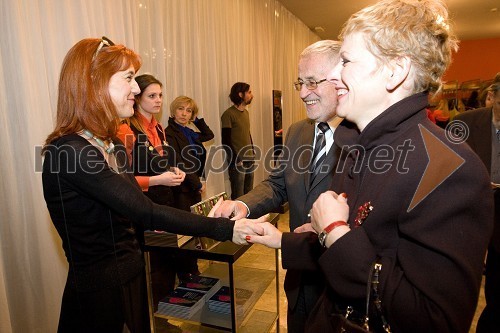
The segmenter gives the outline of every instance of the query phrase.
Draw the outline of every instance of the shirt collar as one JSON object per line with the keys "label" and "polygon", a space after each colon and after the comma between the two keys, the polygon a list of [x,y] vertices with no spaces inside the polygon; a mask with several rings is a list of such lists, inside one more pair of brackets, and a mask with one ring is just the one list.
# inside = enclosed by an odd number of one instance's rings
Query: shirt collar
{"label": "shirt collar", "polygon": [[155,128],[158,123],[157,122],[155,117],[153,116],[151,120],[152,121],[148,121],[140,112],[137,112],[138,117],[140,120],[141,124],[144,128],[151,129]]}
{"label": "shirt collar", "polygon": [[[344,119],[336,115],[327,122],[331,130],[334,131],[343,120]],[[316,132],[319,130],[317,126],[319,123],[320,122],[315,122],[315,126]]]}

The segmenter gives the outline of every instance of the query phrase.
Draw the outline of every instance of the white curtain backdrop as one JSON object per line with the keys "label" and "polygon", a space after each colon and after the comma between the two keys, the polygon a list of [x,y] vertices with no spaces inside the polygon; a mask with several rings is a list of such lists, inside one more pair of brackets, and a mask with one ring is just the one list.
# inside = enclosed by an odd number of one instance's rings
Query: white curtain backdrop
{"label": "white curtain backdrop", "polygon": [[[144,63],[139,73],[151,73],[164,83],[165,102],[160,122],[167,124],[170,102],[178,95],[186,95],[195,99],[200,107],[200,113],[217,136],[207,147],[212,150],[220,144],[220,114],[232,104],[228,97],[230,86],[237,81],[249,82],[255,97],[249,109],[254,143],[265,153],[273,145],[272,110],[272,89],[281,90],[283,95],[283,124],[285,131],[291,123],[305,117],[303,105],[292,86],[297,74],[297,59],[302,49],[319,38],[275,0],[0,0],[0,122],[2,130],[0,134],[0,276],[0,332],[56,332],[61,298],[67,271],[67,266],[59,237],[53,227],[43,198],[40,169],[42,161],[39,151],[46,137],[53,129],[56,110],[58,75],[65,53],[80,39],[105,35],[115,42],[124,44],[140,53]],[[207,195],[230,190],[226,173],[210,173]],[[220,152],[214,155],[213,166],[221,166],[223,158]],[[256,183],[264,178],[267,172],[261,167],[256,172]]]}

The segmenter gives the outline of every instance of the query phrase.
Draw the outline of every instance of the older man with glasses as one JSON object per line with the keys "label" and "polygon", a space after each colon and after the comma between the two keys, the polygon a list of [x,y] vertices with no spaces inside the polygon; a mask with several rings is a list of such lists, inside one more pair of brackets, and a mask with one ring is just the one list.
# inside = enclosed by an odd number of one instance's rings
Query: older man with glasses
{"label": "older man with glasses", "polygon": [[[279,165],[270,176],[251,191],[234,201],[225,201],[219,209],[215,212],[215,216],[229,216],[233,215],[237,218],[248,216],[260,216],[276,209],[285,202],[289,203],[290,229],[292,231],[309,221],[308,212],[319,195],[331,188],[333,171],[338,158],[333,139],[335,129],[342,119],[336,117],[337,97],[335,85],[325,79],[339,60],[340,43],[336,41],[322,40],[309,46],[301,53],[298,66],[298,79],[294,85],[305,105],[308,118],[291,125],[286,136],[284,152]],[[289,269],[286,274],[284,286],[288,301],[287,325],[289,333],[303,332],[306,319],[317,300],[325,284],[320,272],[302,271]],[[286,263],[282,262],[285,269]]]}

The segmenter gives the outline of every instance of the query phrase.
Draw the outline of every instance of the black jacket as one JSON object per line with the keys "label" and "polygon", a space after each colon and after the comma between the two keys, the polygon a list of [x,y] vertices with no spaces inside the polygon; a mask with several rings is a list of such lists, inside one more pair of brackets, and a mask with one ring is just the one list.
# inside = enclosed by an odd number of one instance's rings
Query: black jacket
{"label": "black jacket", "polygon": [[175,164],[186,173],[186,177],[183,183],[172,190],[185,192],[198,191],[201,187],[200,177],[204,176],[204,171],[207,152],[202,143],[214,139],[214,134],[205,122],[203,118],[198,118],[194,123],[200,131],[194,144],[190,145],[189,141],[173,118],[169,118],[168,126],[165,130],[166,139],[175,157]]}
{"label": "black jacket", "polygon": [[78,291],[97,290],[128,281],[143,270],[144,262],[135,232],[136,227],[146,230],[163,230],[173,233],[198,236],[205,236],[219,240],[232,240],[234,222],[224,218],[208,218],[154,203],[143,194],[132,173],[126,171],[128,165],[124,145],[116,144],[117,163],[120,167],[120,174],[109,168],[100,151],[79,135],[73,134],[56,140],[47,146],[44,161],[42,178],[44,195],[52,221],[62,240],[62,245],[69,264],[68,285],[78,281]]}
{"label": "black jacket", "polygon": [[[369,271],[376,258],[380,258],[382,266],[379,289],[383,308],[393,332],[468,332],[475,311],[482,277],[484,257],[493,225],[493,203],[487,170],[478,157],[467,145],[450,143],[444,132],[426,117],[427,94],[421,93],[409,97],[395,104],[374,119],[361,133],[342,124],[335,131],[335,143],[344,149],[333,180],[333,191],[347,193],[350,212],[349,223],[352,229],[314,260],[321,253],[316,234],[283,234],[282,245],[283,266],[288,269],[297,266],[314,268],[319,263],[329,285],[308,320],[307,332],[328,332],[330,314],[338,307],[344,310],[349,305],[363,313]],[[369,201],[373,208],[359,228],[353,223],[361,206]]]}

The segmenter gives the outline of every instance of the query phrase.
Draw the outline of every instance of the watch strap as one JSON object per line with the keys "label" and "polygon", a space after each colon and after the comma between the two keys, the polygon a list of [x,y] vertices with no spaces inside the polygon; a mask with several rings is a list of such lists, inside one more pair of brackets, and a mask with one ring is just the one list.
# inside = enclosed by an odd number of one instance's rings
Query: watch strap
{"label": "watch strap", "polygon": [[328,234],[329,233],[337,227],[342,226],[348,226],[348,223],[344,221],[337,221],[333,222],[323,229],[323,231],[318,235],[318,239],[322,247],[323,246],[324,248],[325,244],[326,238]]}
{"label": "watch strap", "polygon": [[337,227],[345,225],[346,226],[348,226],[347,222],[343,221],[337,221],[333,222],[326,227],[324,228],[324,232],[327,234],[331,232],[331,231]]}

